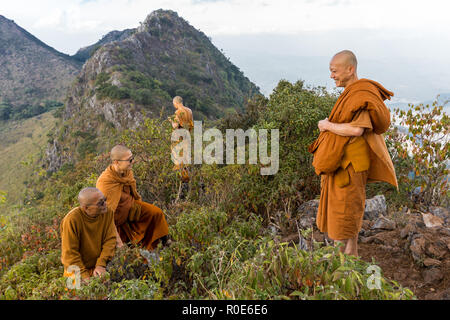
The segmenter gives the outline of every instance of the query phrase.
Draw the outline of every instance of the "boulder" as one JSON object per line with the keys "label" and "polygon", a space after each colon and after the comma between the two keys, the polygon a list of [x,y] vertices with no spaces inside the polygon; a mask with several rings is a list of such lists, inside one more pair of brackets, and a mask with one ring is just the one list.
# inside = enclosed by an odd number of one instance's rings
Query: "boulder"
{"label": "boulder", "polygon": [[439,227],[443,226],[444,222],[445,221],[441,218],[430,213],[422,213],[423,220],[426,227],[431,228],[435,227]]}
{"label": "boulder", "polygon": [[371,228],[371,229],[376,230],[394,230],[396,227],[396,223],[393,221],[383,216],[380,216],[375,222]]}
{"label": "boulder", "polygon": [[319,200],[310,200],[300,205],[297,211],[298,216],[309,216],[316,217],[319,204]]}
{"label": "boulder", "polygon": [[362,219],[369,220],[375,220],[381,216],[386,215],[387,211],[386,199],[385,199],[384,195],[378,195],[370,199],[366,199],[365,206],[364,218]]}
{"label": "boulder", "polygon": [[305,229],[310,228],[315,226],[315,222],[316,220],[315,216],[309,216],[305,215],[305,216],[300,217],[298,221],[299,225],[300,228]]}
{"label": "boulder", "polygon": [[298,226],[303,229],[305,229],[316,226],[315,225],[316,217],[319,204],[319,200],[311,200],[306,202],[299,206],[297,210],[297,216]]}
{"label": "boulder", "polygon": [[435,216],[439,217],[439,218],[443,219],[446,224],[450,224],[450,215],[449,210],[443,207],[432,206],[434,207],[430,207],[429,212]]}

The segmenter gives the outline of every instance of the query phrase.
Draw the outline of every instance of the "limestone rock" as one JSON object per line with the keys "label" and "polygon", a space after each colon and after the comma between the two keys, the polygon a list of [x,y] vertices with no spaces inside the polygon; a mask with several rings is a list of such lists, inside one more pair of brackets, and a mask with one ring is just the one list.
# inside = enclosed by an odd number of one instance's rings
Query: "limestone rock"
{"label": "limestone rock", "polygon": [[396,227],[396,223],[393,221],[383,216],[380,216],[375,222],[372,227],[372,229],[377,230],[377,229],[386,230],[394,230]]}
{"label": "limestone rock", "polygon": [[430,213],[422,213],[423,220],[425,224],[426,227],[430,228],[435,227],[439,227],[443,225],[444,224],[444,220],[441,218]]}
{"label": "limestone rock", "polygon": [[387,211],[386,199],[385,199],[384,195],[378,195],[370,199],[366,199],[365,206],[364,218],[362,219],[369,220],[375,220],[381,216],[386,215]]}
{"label": "limestone rock", "polygon": [[319,204],[319,200],[310,200],[300,205],[297,211],[298,216],[302,216],[306,215],[307,216],[311,216],[315,217],[316,216]]}
{"label": "limestone rock", "polygon": [[442,219],[443,219],[446,224],[450,224],[450,215],[449,210],[443,207],[439,207],[433,206],[435,207],[430,207],[430,213]]}

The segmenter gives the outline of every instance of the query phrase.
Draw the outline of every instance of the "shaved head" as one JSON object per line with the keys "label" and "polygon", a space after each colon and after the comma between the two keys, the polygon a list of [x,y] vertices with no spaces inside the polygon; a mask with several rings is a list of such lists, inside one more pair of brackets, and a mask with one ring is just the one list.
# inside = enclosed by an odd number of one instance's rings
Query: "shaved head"
{"label": "shaved head", "polygon": [[99,189],[92,187],[88,187],[81,190],[78,195],[78,200],[81,206],[82,205],[90,204],[93,202],[100,196],[98,195],[103,195]]}
{"label": "shaved head", "polygon": [[348,50],[344,50],[339,52],[334,55],[330,62],[330,77],[334,80],[337,87],[346,87],[354,82],[358,80],[357,71],[357,61],[356,57],[352,51]]}
{"label": "shaved head", "polygon": [[110,153],[110,156],[112,161],[117,160],[121,160],[122,158],[127,156],[131,150],[125,146],[123,145],[115,145],[117,146],[113,147]]}
{"label": "shaved head", "polygon": [[177,96],[173,98],[173,102],[176,103],[183,104],[183,101],[182,97],[178,96]]}
{"label": "shaved head", "polygon": [[352,51],[348,50],[344,50],[337,53],[333,56],[332,60],[337,61],[341,63],[345,66],[354,66],[356,71],[357,65],[357,60],[355,55]]}

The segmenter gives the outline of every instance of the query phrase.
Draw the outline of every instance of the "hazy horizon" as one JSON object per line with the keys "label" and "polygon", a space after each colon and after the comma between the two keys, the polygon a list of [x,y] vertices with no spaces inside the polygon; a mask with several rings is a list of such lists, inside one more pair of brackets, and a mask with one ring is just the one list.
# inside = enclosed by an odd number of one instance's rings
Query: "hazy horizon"
{"label": "hazy horizon", "polygon": [[344,49],[351,49],[358,57],[358,76],[376,80],[395,93],[392,102],[415,102],[433,99],[440,93],[450,93],[450,24],[446,22],[445,8],[449,6],[445,1],[429,0],[426,5],[419,1],[381,1],[375,4],[371,1],[337,0],[268,1],[264,0],[237,1],[233,0],[156,0],[149,3],[143,0],[44,0],[37,3],[19,0],[12,2],[3,2],[0,14],[12,20],[45,43],[59,51],[71,55],[81,48],[95,43],[110,31],[137,27],[153,11],[160,8],[173,10],[197,29],[203,31],[248,78],[261,88],[262,93],[268,95],[281,78],[291,81],[304,80],[307,85],[324,86],[333,91],[334,84],[329,77],[328,63],[333,54]]}

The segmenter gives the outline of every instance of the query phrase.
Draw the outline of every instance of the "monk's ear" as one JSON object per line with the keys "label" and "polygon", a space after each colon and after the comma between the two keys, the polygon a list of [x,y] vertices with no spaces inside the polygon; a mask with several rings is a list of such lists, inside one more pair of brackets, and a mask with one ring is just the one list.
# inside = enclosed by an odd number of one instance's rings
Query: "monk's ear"
{"label": "monk's ear", "polygon": [[356,67],[353,65],[349,65],[349,71],[351,74],[355,74],[356,72]]}

